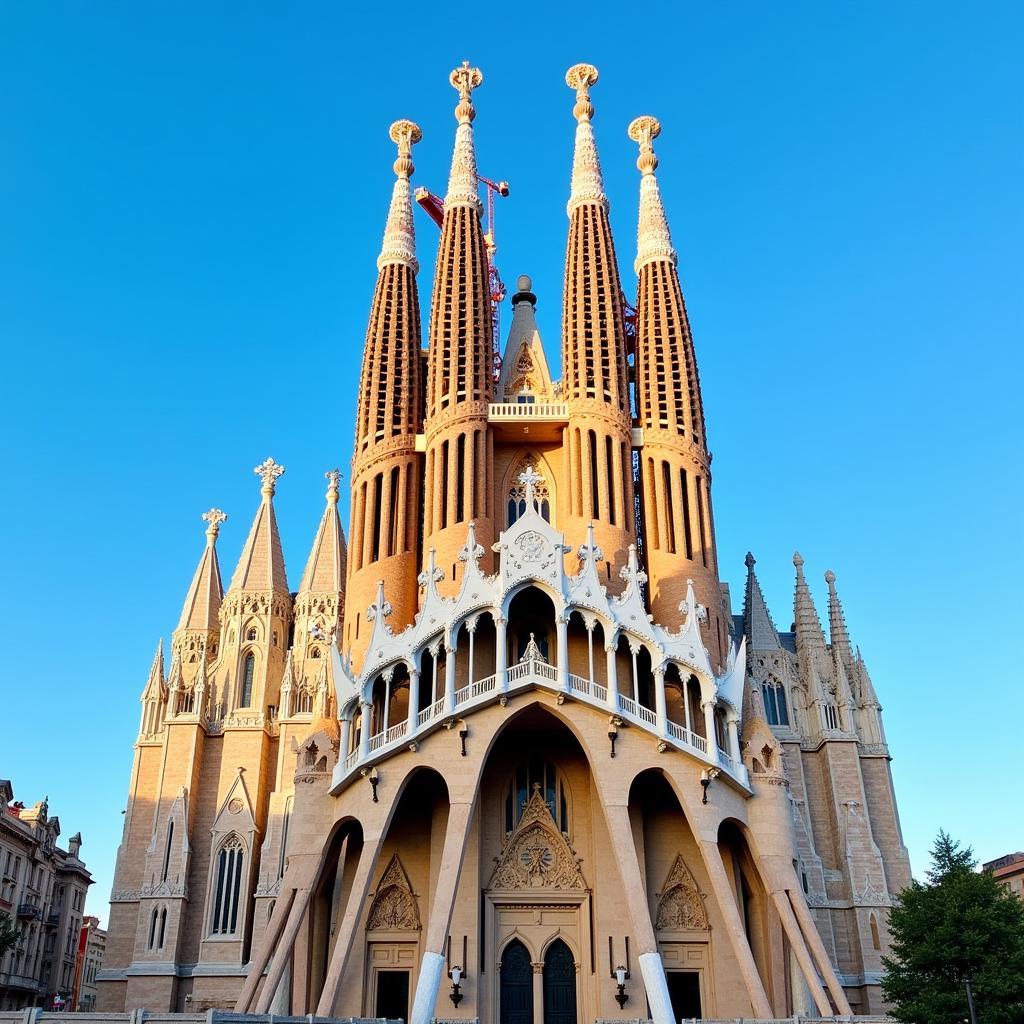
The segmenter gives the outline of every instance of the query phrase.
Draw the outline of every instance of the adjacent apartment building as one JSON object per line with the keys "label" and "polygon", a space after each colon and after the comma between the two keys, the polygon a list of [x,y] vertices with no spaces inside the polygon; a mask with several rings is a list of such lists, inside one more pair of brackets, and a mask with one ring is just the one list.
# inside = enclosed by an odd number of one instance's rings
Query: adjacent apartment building
{"label": "adjacent apartment building", "polygon": [[87,890],[93,881],[80,857],[81,835],[76,833],[68,842],[66,851],[56,845],[60,832],[59,818],[50,816],[46,797],[30,808],[15,800],[10,781],[0,779],[0,916],[14,919],[19,931],[17,943],[0,957],[0,1010],[54,1005],[54,997],[66,1001],[72,992],[78,948]]}

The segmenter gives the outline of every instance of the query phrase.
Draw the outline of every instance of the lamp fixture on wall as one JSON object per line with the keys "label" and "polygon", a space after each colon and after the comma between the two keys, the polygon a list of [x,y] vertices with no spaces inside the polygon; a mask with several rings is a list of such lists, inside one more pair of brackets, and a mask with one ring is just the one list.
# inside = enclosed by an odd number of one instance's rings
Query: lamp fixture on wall
{"label": "lamp fixture on wall", "polygon": [[711,768],[706,770],[702,770],[700,781],[703,791],[702,800],[702,804],[707,804],[708,800],[707,795],[708,789],[711,783],[720,773],[719,768]]}
{"label": "lamp fixture on wall", "polygon": [[378,795],[377,791],[379,782],[379,776],[376,766],[373,766],[368,773],[368,778],[372,788],[372,802],[377,803],[378,802]]}
{"label": "lamp fixture on wall", "polygon": [[465,719],[459,719],[459,735],[461,743],[461,755],[465,757],[467,754],[466,742],[469,732]]}
{"label": "lamp fixture on wall", "polygon": [[612,758],[616,757],[615,746],[618,735],[618,726],[622,724],[621,719],[614,715],[609,717],[609,721],[607,733],[611,745],[610,756]]}
{"label": "lamp fixture on wall", "polygon": [[460,987],[460,982],[463,975],[463,971],[460,965],[453,965],[449,972],[449,976],[452,981],[452,989],[449,995],[455,1007],[457,1008],[463,997]]}
{"label": "lamp fixture on wall", "polygon": [[620,1008],[623,1008],[629,997],[625,991],[625,985],[626,981],[629,977],[629,973],[624,966],[620,965],[615,968],[614,973],[617,985],[617,991],[614,997]]}

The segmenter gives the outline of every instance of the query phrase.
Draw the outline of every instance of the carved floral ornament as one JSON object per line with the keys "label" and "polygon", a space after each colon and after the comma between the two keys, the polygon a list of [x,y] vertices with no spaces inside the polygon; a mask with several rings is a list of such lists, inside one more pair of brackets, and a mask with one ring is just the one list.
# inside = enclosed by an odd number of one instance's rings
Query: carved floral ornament
{"label": "carved floral ornament", "polygon": [[397,853],[394,853],[379,883],[370,908],[367,924],[367,930],[397,931],[402,930],[418,930],[420,926],[418,903],[405,870]]}
{"label": "carved floral ornament", "polygon": [[580,861],[555,823],[538,784],[534,784],[533,794],[526,803],[519,824],[506,843],[491,879],[489,888],[493,890],[534,890],[538,889],[575,891],[587,889],[579,867]]}
{"label": "carved floral ornament", "polygon": [[659,899],[656,917],[656,929],[669,931],[706,930],[709,926],[703,898],[691,873],[684,862],[681,853],[677,855],[666,877]]}

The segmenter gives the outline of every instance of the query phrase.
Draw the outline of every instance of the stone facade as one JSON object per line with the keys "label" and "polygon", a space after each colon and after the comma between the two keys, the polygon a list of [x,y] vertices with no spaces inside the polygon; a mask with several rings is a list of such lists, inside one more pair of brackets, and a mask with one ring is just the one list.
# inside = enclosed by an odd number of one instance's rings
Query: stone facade
{"label": "stone facade", "polygon": [[19,928],[18,942],[0,958],[0,1010],[14,1010],[29,1007],[52,1007],[55,995],[66,1003],[71,999],[75,977],[75,965],[87,891],[93,880],[79,855],[82,841],[80,834],[72,836],[65,851],[56,845],[60,832],[59,818],[50,816],[46,798],[29,808],[15,801],[10,781],[0,779],[0,915],[14,920]]}
{"label": "stone facade", "polygon": [[339,473],[328,472],[327,502],[297,594],[289,594],[272,498],[283,467],[269,459],[258,467],[262,497],[237,569],[224,593],[215,547],[223,512],[207,512],[207,540],[172,641],[169,674],[159,647],[145,685],[98,1009],[208,1010],[407,1018],[478,1018],[487,1024],[682,1017],[773,1017],[878,1011],[880,957],[886,948],[885,907],[909,879],[878,701],[860,653],[850,643],[831,572],[826,641],[798,555],[793,633],[775,630],[749,558],[744,614],[733,616],[715,545],[709,450],[694,347],[656,174],[657,120],[642,116],[629,125],[641,170],[637,308],[624,302],[593,124],[596,68],[576,64],[565,79],[576,95],[562,335],[563,380],[553,381],[537,327],[530,278],[520,278],[501,362],[496,361],[474,150],[476,68],[453,70],[457,129],[423,354],[410,178],[418,127],[403,120],[390,129],[399,152],[363,356],[353,462],[350,551],[338,520]]}

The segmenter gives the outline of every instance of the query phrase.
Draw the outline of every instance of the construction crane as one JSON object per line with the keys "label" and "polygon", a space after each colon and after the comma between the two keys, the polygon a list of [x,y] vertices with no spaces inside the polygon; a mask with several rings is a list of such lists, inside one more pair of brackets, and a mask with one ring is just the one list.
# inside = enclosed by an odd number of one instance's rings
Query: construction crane
{"label": "construction crane", "polygon": [[[495,260],[496,250],[494,199],[496,195],[504,198],[509,195],[509,185],[507,181],[496,182],[477,174],[478,182],[487,189],[487,213],[484,238],[488,269],[488,284],[491,303],[493,349],[493,376],[495,381],[499,378],[501,369],[500,328],[500,303],[506,298],[507,290],[502,281]],[[444,200],[423,187],[415,189],[415,200],[439,228],[443,224]]]}

